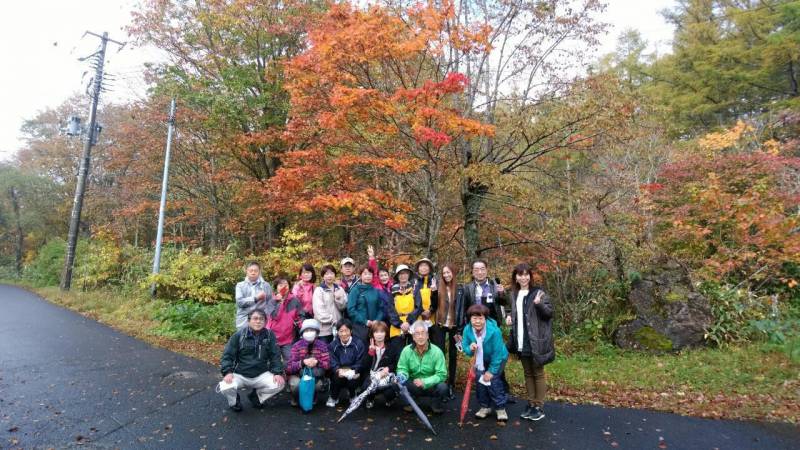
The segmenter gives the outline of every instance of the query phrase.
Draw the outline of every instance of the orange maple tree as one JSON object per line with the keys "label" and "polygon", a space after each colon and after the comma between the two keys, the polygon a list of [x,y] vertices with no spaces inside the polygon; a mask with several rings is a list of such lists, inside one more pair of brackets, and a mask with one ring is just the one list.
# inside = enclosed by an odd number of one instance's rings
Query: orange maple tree
{"label": "orange maple tree", "polygon": [[417,5],[400,12],[377,6],[362,10],[344,2],[332,5],[329,11],[309,32],[309,50],[287,62],[287,88],[291,95],[291,115],[285,136],[292,148],[284,156],[274,179],[264,190],[277,210],[288,204],[293,211],[316,219],[378,233],[388,230],[399,231],[409,223],[408,214],[413,210],[405,193],[409,188],[399,177],[415,177],[420,186],[431,190],[441,186],[458,154],[454,142],[460,139],[493,134],[493,127],[463,116],[454,106],[458,94],[465,90],[468,80],[464,75],[439,66],[437,62],[445,46],[453,43],[479,51],[486,46],[483,34],[467,29],[447,29],[447,19],[452,16],[452,5],[446,2],[441,7]]}

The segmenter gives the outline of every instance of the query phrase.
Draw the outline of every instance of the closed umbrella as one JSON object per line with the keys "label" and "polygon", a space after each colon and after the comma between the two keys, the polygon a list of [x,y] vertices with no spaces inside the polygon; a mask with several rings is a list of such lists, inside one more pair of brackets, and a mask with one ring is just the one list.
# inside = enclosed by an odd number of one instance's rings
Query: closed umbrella
{"label": "closed umbrella", "polygon": [[467,372],[467,378],[466,380],[464,394],[461,405],[459,426],[463,426],[464,419],[466,415],[468,409],[471,393],[472,385],[474,381],[475,377],[475,372],[474,368],[476,360],[477,353],[472,356],[469,364]]}

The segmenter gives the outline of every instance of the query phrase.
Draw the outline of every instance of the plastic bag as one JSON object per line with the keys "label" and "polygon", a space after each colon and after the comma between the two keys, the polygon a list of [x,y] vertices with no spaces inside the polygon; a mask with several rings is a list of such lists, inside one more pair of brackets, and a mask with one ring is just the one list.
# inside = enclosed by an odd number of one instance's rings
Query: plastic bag
{"label": "plastic bag", "polygon": [[311,368],[305,367],[302,373],[298,388],[298,394],[299,398],[298,402],[301,409],[305,412],[310,412],[313,407],[313,403],[315,392],[315,385],[316,381]]}

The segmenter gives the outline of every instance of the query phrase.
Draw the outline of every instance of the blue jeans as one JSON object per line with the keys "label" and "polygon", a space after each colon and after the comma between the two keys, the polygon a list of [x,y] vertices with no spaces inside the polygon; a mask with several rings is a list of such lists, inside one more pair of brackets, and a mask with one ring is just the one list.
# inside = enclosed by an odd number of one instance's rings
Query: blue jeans
{"label": "blue jeans", "polygon": [[481,378],[485,372],[474,369],[476,373],[475,385],[476,387],[476,393],[480,406],[488,408],[494,406],[495,409],[504,409],[507,401],[507,393],[501,376],[502,371],[498,374],[494,375],[490,382],[490,386],[486,386],[479,382],[480,376]]}

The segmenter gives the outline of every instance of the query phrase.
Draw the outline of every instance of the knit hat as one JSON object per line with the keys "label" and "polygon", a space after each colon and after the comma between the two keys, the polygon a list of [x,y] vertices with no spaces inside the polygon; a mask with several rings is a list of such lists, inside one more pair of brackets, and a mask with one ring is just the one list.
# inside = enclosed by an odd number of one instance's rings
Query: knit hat
{"label": "knit hat", "polygon": [[305,319],[302,323],[300,333],[302,334],[305,330],[310,329],[316,330],[318,334],[319,333],[321,329],[321,325],[319,321],[315,319],[311,318],[313,319]]}

